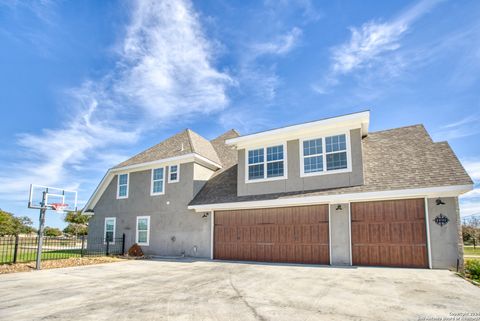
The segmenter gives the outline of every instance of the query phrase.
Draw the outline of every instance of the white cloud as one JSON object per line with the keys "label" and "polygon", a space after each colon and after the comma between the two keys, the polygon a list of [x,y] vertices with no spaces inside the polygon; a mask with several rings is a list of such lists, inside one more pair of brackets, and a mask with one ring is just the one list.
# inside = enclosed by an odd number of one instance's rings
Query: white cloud
{"label": "white cloud", "polygon": [[478,200],[474,200],[470,201],[465,199],[461,197],[460,204],[460,212],[462,217],[480,214],[480,201]]}
{"label": "white cloud", "polygon": [[459,138],[466,137],[480,133],[480,129],[477,125],[480,120],[480,115],[474,114],[475,115],[470,115],[459,120],[448,124],[441,127],[433,133],[433,137],[437,140],[451,140]]}
{"label": "white cloud", "polygon": [[127,29],[127,35],[121,53],[127,68],[121,70],[122,80],[114,84],[115,88],[121,95],[130,99],[133,104],[138,103],[150,115],[165,119],[165,114],[175,113],[180,110],[187,115],[192,112],[208,112],[220,110],[227,105],[228,101],[225,91],[227,85],[233,81],[227,74],[218,71],[211,66],[211,47],[210,43],[203,34],[199,21],[190,4],[182,1],[138,1],[134,14],[132,22]]}
{"label": "white cloud", "polygon": [[[398,50],[401,46],[400,41],[410,28],[413,23],[422,16],[433,8],[440,1],[430,0],[422,0],[395,18],[390,21],[384,22],[374,20],[365,23],[359,28],[354,27],[350,28],[351,33],[351,37],[349,41],[341,45],[332,48],[331,63],[330,69],[322,83],[313,85],[312,88],[319,93],[326,93],[329,87],[336,85],[338,82],[338,77],[358,70],[371,67],[373,65],[379,64],[379,60],[384,54]],[[386,69],[386,72],[397,72],[398,67],[406,63],[402,60],[396,59],[382,64],[382,69]]]}
{"label": "white cloud", "polygon": [[[276,63],[267,60],[267,63],[261,59],[263,57],[274,58],[282,57],[294,50],[297,45],[302,34],[302,30],[294,26],[289,32],[277,34],[271,37],[273,40],[266,42],[253,42],[247,45],[241,55],[237,75],[239,91],[248,96],[249,101],[254,101],[259,105],[265,106],[275,99],[278,86],[282,83],[276,72]],[[227,113],[231,112],[228,109]]]}
{"label": "white cloud", "polygon": [[480,181],[480,161],[474,161],[466,160],[468,161],[463,161],[462,163],[467,171],[471,178],[476,181]]}
{"label": "white cloud", "polygon": [[64,126],[44,130],[39,134],[19,134],[18,144],[22,152],[22,160],[0,170],[0,200],[10,200],[23,199],[29,183],[33,183],[78,189],[85,167],[81,164],[116,159],[115,146],[127,145],[136,142],[142,132],[160,126],[170,119],[185,118],[222,109],[228,105],[227,88],[233,81],[227,74],[216,69],[212,64],[213,49],[202,31],[197,15],[189,2],[176,0],[147,2],[139,0],[133,5],[130,24],[126,27],[126,35],[119,49],[120,58],[115,69],[106,74],[102,79],[85,81],[81,87],[68,90],[70,117],[64,121]]}
{"label": "white cloud", "polygon": [[254,55],[258,56],[266,54],[284,55],[288,53],[297,45],[300,38],[302,34],[302,30],[296,27],[293,28],[285,34],[278,36],[273,40],[269,42],[252,44]]}
{"label": "white cloud", "polygon": [[[474,181],[475,185],[473,190],[465,194],[460,197],[460,204],[461,212],[462,216],[474,215],[475,214],[480,214],[480,161],[476,160],[465,160],[461,162],[470,176]],[[466,123],[461,121],[451,124],[455,126],[461,125]]]}

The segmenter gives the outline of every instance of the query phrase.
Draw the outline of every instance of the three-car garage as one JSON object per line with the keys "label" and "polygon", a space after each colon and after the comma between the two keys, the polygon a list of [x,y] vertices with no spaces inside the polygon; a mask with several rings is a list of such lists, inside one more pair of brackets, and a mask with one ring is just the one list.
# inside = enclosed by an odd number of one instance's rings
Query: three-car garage
{"label": "three-car garage", "polygon": [[[239,260],[252,261],[321,264],[330,264],[330,232],[336,227],[330,225],[330,215],[334,215],[327,204],[317,205],[220,211],[215,211],[214,216],[213,258],[224,260]],[[350,230],[335,231],[339,233],[349,234],[352,265],[390,266],[407,267],[428,267],[427,234],[425,220],[425,207],[424,198],[418,199],[388,200],[384,201],[354,202],[350,203]]]}

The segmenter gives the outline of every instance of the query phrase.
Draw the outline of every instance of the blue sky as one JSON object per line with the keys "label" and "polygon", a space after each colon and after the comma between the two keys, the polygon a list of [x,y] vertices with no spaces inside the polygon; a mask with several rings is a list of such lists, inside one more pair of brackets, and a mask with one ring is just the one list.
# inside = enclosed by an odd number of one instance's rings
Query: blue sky
{"label": "blue sky", "polygon": [[[211,139],[231,128],[245,133],[367,109],[371,110],[371,131],[423,123],[436,141],[448,140],[476,183],[476,189],[462,197],[461,206],[463,216],[480,212],[480,1],[475,1],[274,1],[119,1],[0,1],[0,103],[2,114],[0,149],[0,208],[37,219],[38,211],[26,209],[29,183],[77,189],[79,193],[79,205],[84,204],[108,168],[142,150],[188,127]],[[54,212],[47,215],[47,226],[63,226],[62,217]]]}

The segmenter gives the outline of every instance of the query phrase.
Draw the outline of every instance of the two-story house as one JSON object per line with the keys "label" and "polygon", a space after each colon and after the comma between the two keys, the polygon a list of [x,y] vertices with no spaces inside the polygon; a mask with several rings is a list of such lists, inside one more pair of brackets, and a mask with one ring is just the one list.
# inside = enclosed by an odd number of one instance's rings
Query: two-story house
{"label": "two-story house", "polygon": [[366,111],[240,136],[234,129],[210,141],[190,130],[186,130],[110,169],[83,210],[92,213],[89,236],[111,238],[125,232],[128,245],[138,243],[146,254],[162,256],[188,256],[214,259],[347,265],[367,265],[435,268],[450,268],[462,263],[463,253],[458,196],[472,189],[472,181],[446,142],[433,142],[423,126],[417,125],[369,133],[370,112]]}

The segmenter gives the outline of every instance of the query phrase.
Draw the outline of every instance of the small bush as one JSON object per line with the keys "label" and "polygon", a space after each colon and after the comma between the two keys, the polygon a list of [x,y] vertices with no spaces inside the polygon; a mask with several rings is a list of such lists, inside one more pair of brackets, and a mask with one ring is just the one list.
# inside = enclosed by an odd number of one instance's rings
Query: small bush
{"label": "small bush", "polygon": [[480,260],[472,259],[468,260],[467,260],[465,264],[465,272],[467,276],[473,280],[480,281]]}
{"label": "small bush", "polygon": [[136,244],[132,245],[128,251],[128,255],[134,257],[142,257],[144,255],[142,250],[140,246],[139,245],[135,243]]}

